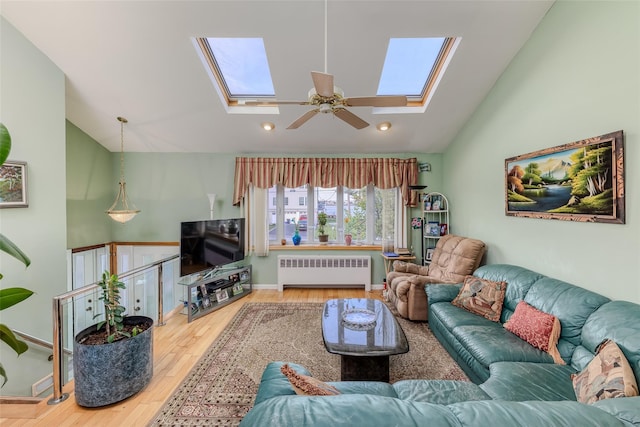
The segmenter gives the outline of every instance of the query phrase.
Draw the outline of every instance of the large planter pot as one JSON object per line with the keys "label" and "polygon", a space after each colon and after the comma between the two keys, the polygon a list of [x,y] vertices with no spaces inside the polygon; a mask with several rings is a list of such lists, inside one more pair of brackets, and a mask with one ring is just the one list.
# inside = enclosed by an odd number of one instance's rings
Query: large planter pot
{"label": "large planter pot", "polygon": [[74,340],[73,361],[75,392],[75,398],[78,405],[86,407],[96,407],[108,405],[130,397],[146,387],[149,383],[153,375],[153,320],[143,316],[128,316],[123,319],[125,324],[139,324],[145,321],[151,322],[151,327],[134,337],[122,339],[111,343],[96,345],[79,344],[83,338],[95,331],[96,325],[87,328],[77,334]]}

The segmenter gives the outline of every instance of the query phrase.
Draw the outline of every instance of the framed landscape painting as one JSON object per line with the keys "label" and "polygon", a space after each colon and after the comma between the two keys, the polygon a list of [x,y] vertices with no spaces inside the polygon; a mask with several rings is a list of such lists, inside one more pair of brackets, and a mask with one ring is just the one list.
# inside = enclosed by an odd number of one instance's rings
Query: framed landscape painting
{"label": "framed landscape painting", "polygon": [[27,166],[26,162],[11,161],[7,160],[0,168],[0,208],[24,207],[28,207],[27,192]]}
{"label": "framed landscape painting", "polygon": [[625,223],[624,182],[624,163],[623,130],[505,159],[505,215],[513,216],[585,222]]}

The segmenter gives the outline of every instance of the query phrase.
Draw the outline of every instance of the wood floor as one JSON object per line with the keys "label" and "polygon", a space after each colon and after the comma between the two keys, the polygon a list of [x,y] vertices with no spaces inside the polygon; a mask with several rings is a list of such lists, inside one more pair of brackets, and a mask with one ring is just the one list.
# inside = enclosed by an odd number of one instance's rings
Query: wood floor
{"label": "wood floor", "polygon": [[366,292],[362,289],[305,289],[287,288],[282,292],[267,290],[255,290],[249,295],[217,311],[198,319],[191,323],[187,323],[186,315],[176,314],[168,319],[165,326],[154,328],[154,376],[149,386],[143,391],[121,403],[100,409],[88,409],[80,407],[75,403],[72,383],[65,387],[65,391],[70,393],[69,399],[57,405],[49,406],[45,400],[36,405],[0,405],[0,426],[11,426],[144,426],[148,423],[210,345],[242,306],[248,302],[322,302],[334,298],[382,298],[381,291]]}

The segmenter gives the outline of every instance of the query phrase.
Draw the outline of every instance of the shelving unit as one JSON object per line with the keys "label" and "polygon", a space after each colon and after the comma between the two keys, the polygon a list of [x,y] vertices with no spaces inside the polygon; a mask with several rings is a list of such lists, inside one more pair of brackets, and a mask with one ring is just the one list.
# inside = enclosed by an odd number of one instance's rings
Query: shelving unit
{"label": "shelving unit", "polygon": [[186,304],[186,308],[189,322],[210,313],[239,299],[246,296],[252,292],[252,267],[250,265],[229,269],[219,269],[209,276],[198,277],[195,281],[192,275],[181,279],[178,283],[184,287],[186,294],[184,300]]}
{"label": "shelving unit", "polygon": [[435,192],[431,192],[424,195],[423,202],[423,249],[423,265],[430,264],[433,251],[439,239],[443,236],[449,233],[450,226],[449,221],[449,204],[448,199],[441,193]]}

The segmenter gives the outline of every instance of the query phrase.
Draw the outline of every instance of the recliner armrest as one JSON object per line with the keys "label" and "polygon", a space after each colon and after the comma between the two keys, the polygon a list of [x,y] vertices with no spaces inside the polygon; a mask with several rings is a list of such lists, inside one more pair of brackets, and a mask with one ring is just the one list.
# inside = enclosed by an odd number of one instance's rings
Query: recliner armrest
{"label": "recliner armrest", "polygon": [[427,295],[427,300],[429,305],[440,302],[451,302],[458,294],[463,284],[425,284],[425,291]]}

